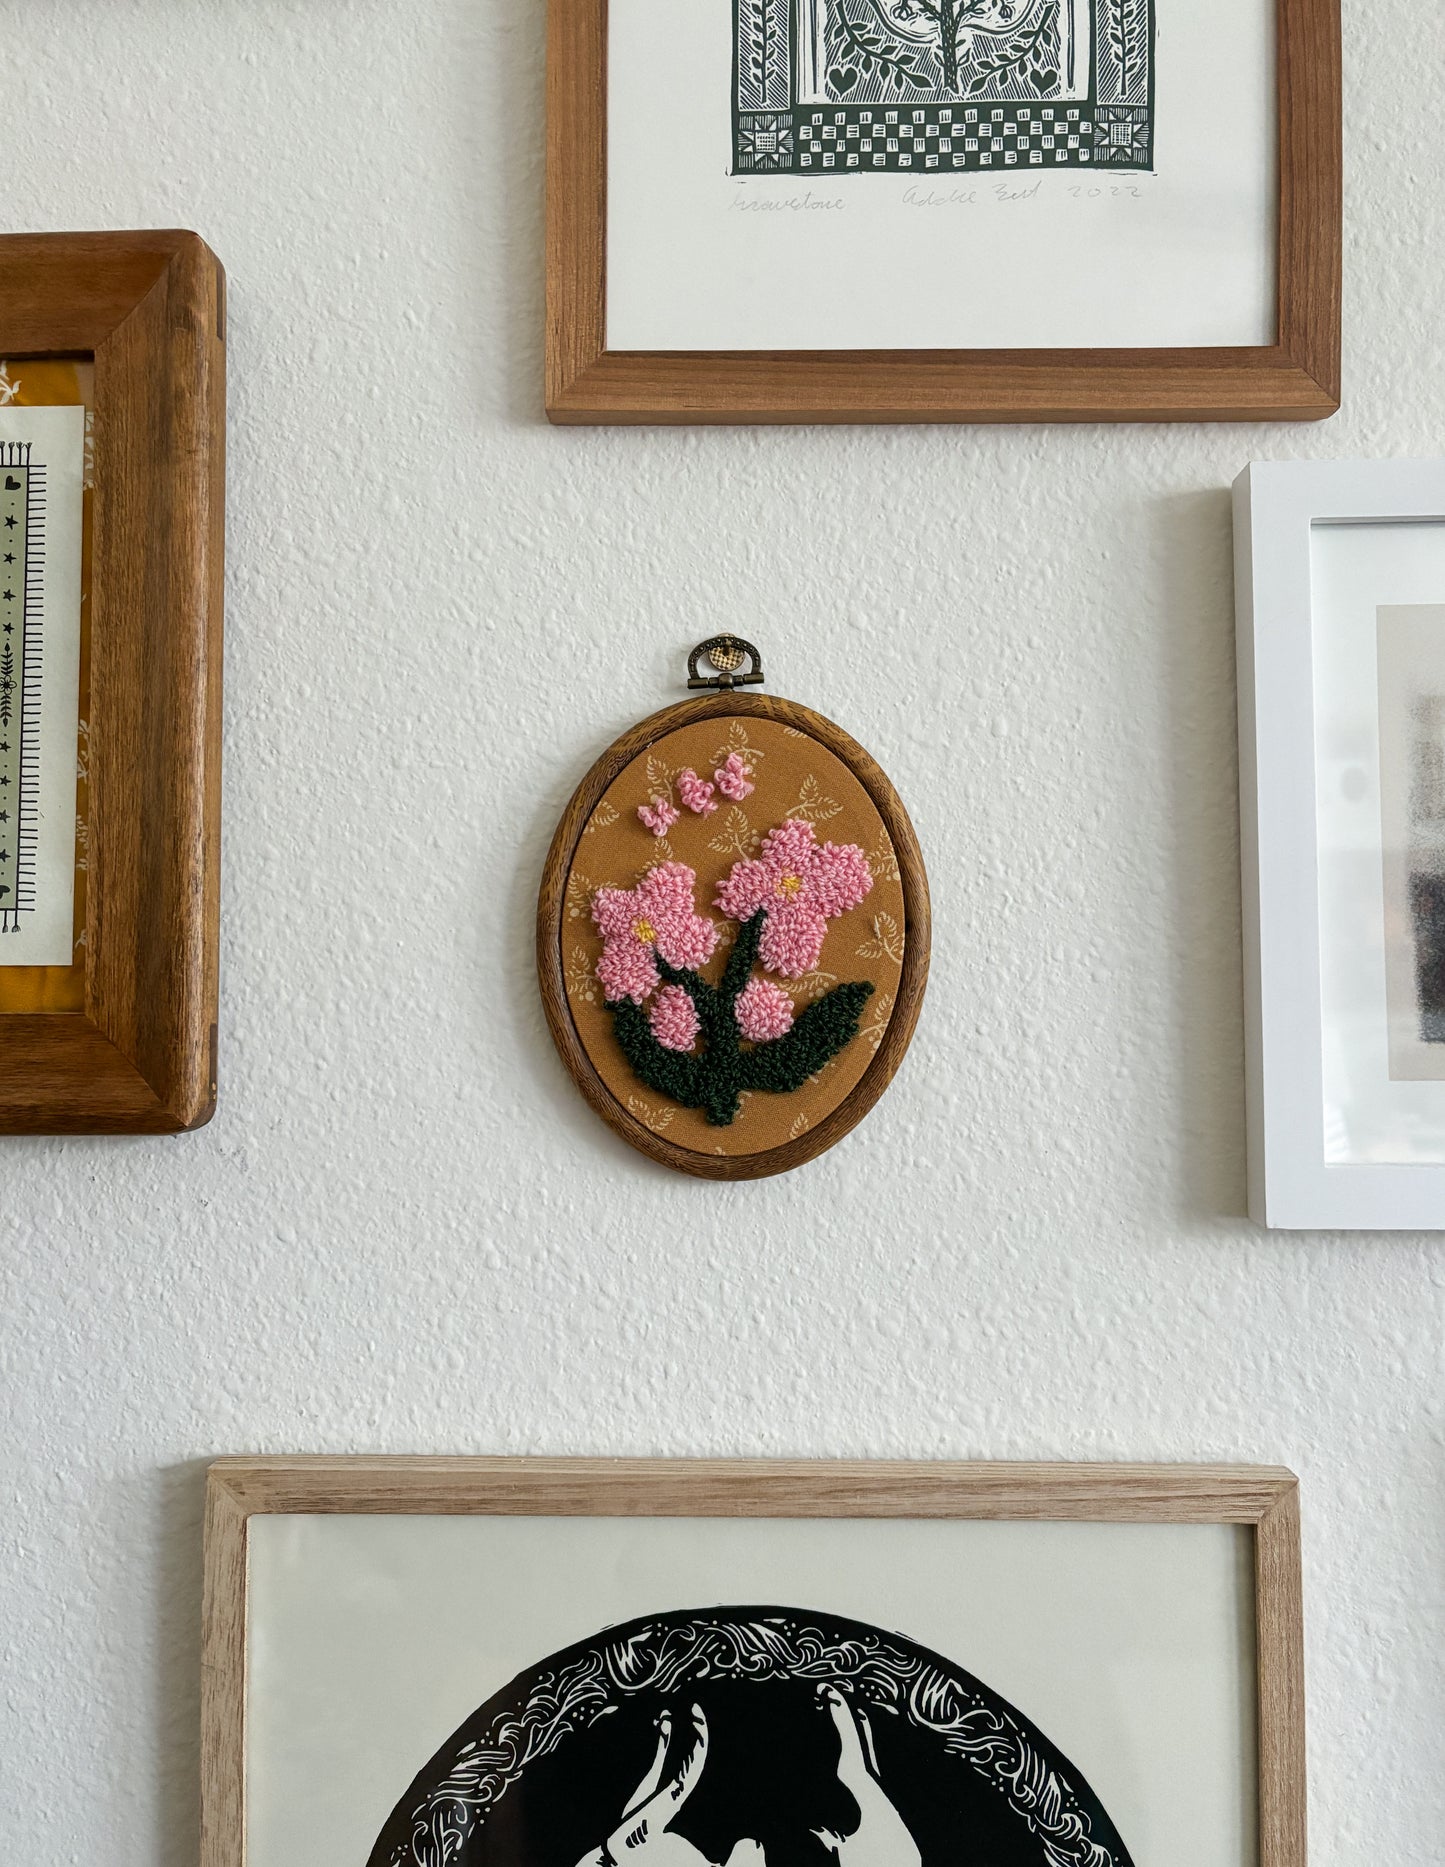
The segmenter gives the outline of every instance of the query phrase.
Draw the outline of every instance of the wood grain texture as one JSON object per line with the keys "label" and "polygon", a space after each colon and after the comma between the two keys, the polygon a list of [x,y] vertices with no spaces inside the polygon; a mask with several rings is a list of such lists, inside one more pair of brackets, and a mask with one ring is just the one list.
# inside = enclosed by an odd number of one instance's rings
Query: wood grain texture
{"label": "wood grain texture", "polygon": [[[621,1137],[659,1163],[696,1177],[732,1180],[766,1177],[803,1165],[837,1143],[868,1113],[897,1073],[917,1025],[927,981],[931,933],[931,915],[926,873],[917,838],[902,802],[881,768],[843,729],[805,707],[776,697],[731,691],[691,700],[661,711],[630,730],[602,754],[573,795],[556,830],[544,867],[537,914],[537,961],[539,985],[549,1028],[567,1070],[596,1113]],[[892,1015],[874,1058],[852,1091],[814,1126],[782,1145],[752,1154],[711,1155],[678,1146],[652,1131],[621,1105],[599,1075],[577,1032],[566,996],[562,943],[567,881],[584,828],[605,791],[640,752],[672,731],[712,717],[760,717],[799,729],[833,753],[860,782],[887,828],[899,864],[905,915],[903,968]]]}
{"label": "wood grain texture", "polygon": [[245,1756],[247,1585],[247,1510],[228,1485],[211,1480],[206,1492],[201,1695],[201,1867],[244,1867],[246,1856]]}
{"label": "wood grain texture", "polygon": [[245,1513],[479,1514],[744,1517],[906,1517],[977,1520],[1214,1523],[1260,1524],[1297,1488],[1293,1473],[1273,1467],[1043,1463],[625,1460],[434,1457],[293,1457],[220,1459],[210,1467],[211,1485],[224,1487]]}
{"label": "wood grain texture", "polygon": [[1278,139],[1280,170],[1277,339],[1270,347],[1159,350],[723,352],[613,352],[606,349],[606,0],[550,0],[548,79],[548,189],[546,401],[549,418],[558,424],[1312,420],[1335,414],[1340,402],[1342,227],[1341,33],[1338,0],[1278,0]]}
{"label": "wood grain texture", "polygon": [[0,1133],[173,1133],[203,1124],[214,1110],[219,891],[221,646],[224,509],[224,284],[220,264],[195,234],[158,233],[0,237],[0,357],[88,349],[95,363],[95,498],[90,737],[90,823],[84,1017],[0,1018]]}
{"label": "wood grain texture", "polygon": [[1307,1867],[1307,1783],[1300,1508],[1297,1482],[1280,1490],[1273,1507],[1260,1519],[1256,1531],[1256,1560],[1261,1858],[1267,1867]]}

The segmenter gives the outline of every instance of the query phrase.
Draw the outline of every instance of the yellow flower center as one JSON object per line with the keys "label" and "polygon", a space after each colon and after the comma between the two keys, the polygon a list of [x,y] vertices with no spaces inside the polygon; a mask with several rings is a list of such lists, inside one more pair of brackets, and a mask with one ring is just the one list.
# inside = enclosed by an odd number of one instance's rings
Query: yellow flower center
{"label": "yellow flower center", "polygon": [[777,893],[781,896],[790,899],[795,898],[801,890],[802,884],[800,876],[788,874],[782,877],[778,885]]}
{"label": "yellow flower center", "polygon": [[638,939],[647,944],[654,944],[657,938],[657,932],[653,925],[646,919],[639,919],[634,926],[634,933]]}

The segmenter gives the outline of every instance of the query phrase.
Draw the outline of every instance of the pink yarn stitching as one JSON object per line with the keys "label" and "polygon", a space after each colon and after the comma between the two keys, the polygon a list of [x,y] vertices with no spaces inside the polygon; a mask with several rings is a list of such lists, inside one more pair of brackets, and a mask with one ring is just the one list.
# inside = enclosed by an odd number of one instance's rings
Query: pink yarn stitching
{"label": "pink yarn stitching", "polygon": [[678,819],[680,814],[677,808],[663,795],[653,797],[651,807],[644,805],[638,807],[637,815],[644,825],[657,837],[665,836]]}
{"label": "pink yarn stitching", "polygon": [[732,752],[722,766],[714,772],[716,787],[731,800],[741,803],[755,788],[749,780],[750,770],[738,753]]}
{"label": "pink yarn stitching", "polygon": [[788,1032],[794,1022],[794,1009],[792,1001],[782,989],[768,980],[752,978],[738,997],[735,1006],[736,1019],[743,1036],[752,1042],[764,1042],[780,1038]]}
{"label": "pink yarn stitching", "polygon": [[654,1002],[649,1019],[653,1034],[663,1047],[678,1052],[688,1052],[692,1050],[700,1030],[700,1023],[693,1000],[688,992],[680,986],[668,985],[663,988]]}
{"label": "pink yarn stitching", "polygon": [[695,814],[706,815],[715,812],[718,807],[714,794],[714,786],[699,777],[695,771],[689,768],[682,771],[677,778],[677,789],[684,805]]}
{"label": "pink yarn stitching", "polygon": [[761,909],[766,913],[758,954],[765,969],[787,978],[798,978],[816,966],[826,934],[826,923],[859,904],[871,889],[873,880],[866,857],[857,845],[815,845],[814,825],[804,819],[788,819],[767,834],[759,858],[736,863],[716,898],[716,906],[729,917],[743,923]]}
{"label": "pink yarn stitching", "polygon": [[628,998],[641,1005],[661,982],[656,958],[677,969],[698,969],[709,961],[717,945],[718,929],[712,921],[696,913],[693,896],[696,878],[692,868],[672,861],[653,868],[633,890],[598,888],[592,902],[592,919],[604,938],[604,949],[595,969],[608,1003]]}

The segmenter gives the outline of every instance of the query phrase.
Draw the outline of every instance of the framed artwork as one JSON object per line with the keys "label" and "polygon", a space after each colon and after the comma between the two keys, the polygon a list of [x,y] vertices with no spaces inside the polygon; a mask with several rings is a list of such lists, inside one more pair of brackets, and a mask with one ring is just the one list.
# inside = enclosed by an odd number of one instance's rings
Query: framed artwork
{"label": "framed artwork", "polygon": [[751,662],[761,680],[757,649],[723,635],[693,651],[689,686],[716,690],[653,714],[607,748],[577,788],[553,837],[538,898],[537,971],[548,1025],[564,1065],[589,1104],[616,1133],[655,1161],[697,1177],[733,1180],[776,1174],[809,1162],[848,1134],[893,1082],[916,1028],[928,975],[931,918],[923,855],[903,804],[878,763],[844,729],[794,701],[736,690],[727,671],[711,682],[697,673],[709,652],[734,671]]}
{"label": "framed artwork", "polygon": [[0,1042],[0,1133],[173,1133],[207,1121],[215,1102],[224,430],[224,278],[217,260],[194,234],[166,232],[0,236]]}
{"label": "framed artwork", "polygon": [[681,10],[663,0],[550,0],[546,409],[556,423],[1315,419],[1335,412],[1340,394],[1341,96],[1339,0],[953,0],[726,0]]}
{"label": "framed artwork", "polygon": [[1296,1480],[1284,1470],[1224,1467],[639,1463],[457,1459],[226,1459],[211,1468],[208,1484],[203,1701],[203,1867],[612,1867],[624,1859],[673,1867],[939,1867],[964,1859],[1006,1867],[1305,1867],[1299,1527]]}
{"label": "framed artwork", "polygon": [[1302,1229],[1445,1229],[1445,461],[1256,463],[1235,485],[1251,1215],[1263,1225]]}

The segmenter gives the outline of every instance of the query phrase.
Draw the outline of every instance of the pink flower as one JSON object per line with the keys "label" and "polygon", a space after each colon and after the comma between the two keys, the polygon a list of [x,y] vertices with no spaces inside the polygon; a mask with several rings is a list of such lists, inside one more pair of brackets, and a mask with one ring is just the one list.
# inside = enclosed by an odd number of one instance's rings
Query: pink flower
{"label": "pink flower", "polygon": [[637,815],[644,825],[657,837],[665,836],[679,818],[679,811],[666,797],[660,795],[653,797],[651,805],[638,806]]}
{"label": "pink flower", "polygon": [[691,995],[681,986],[669,985],[663,988],[654,1002],[649,1019],[652,1031],[659,1044],[671,1051],[691,1052],[700,1030],[700,1022]]}
{"label": "pink flower", "polygon": [[865,855],[856,845],[815,847],[813,824],[805,820],[789,819],[767,833],[759,858],[735,864],[715,903],[729,917],[744,923],[761,909],[766,913],[759,950],[763,967],[786,978],[798,978],[817,965],[829,921],[859,904],[872,888],[872,877]]}
{"label": "pink flower", "polygon": [[718,808],[714,794],[714,786],[701,778],[689,767],[682,771],[677,778],[677,789],[684,805],[695,814],[705,815],[713,813]]}
{"label": "pink flower", "polygon": [[723,766],[715,771],[714,777],[717,788],[730,799],[739,803],[752,792],[754,787],[749,781],[750,768],[746,766],[739,754],[735,752],[729,755]]}
{"label": "pink flower", "polygon": [[680,969],[696,969],[710,960],[719,938],[716,924],[694,912],[695,872],[684,864],[670,862],[654,867],[632,891],[603,887],[595,892],[591,915],[605,942],[595,971],[609,1003],[629,998],[641,1006],[661,982],[656,960]]}
{"label": "pink flower", "polygon": [[770,981],[755,978],[750,981],[736,1000],[735,1015],[743,1036],[750,1041],[763,1042],[782,1037],[791,1028],[794,1018],[794,1008],[791,1000],[782,989]]}

